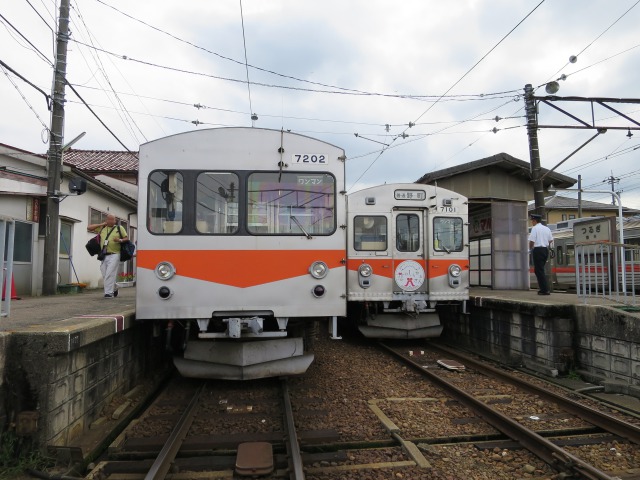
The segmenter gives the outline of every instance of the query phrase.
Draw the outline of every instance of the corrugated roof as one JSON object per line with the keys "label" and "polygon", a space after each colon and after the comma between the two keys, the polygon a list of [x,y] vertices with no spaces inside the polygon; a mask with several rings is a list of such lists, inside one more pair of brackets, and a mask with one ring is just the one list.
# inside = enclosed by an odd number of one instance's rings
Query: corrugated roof
{"label": "corrugated roof", "polygon": [[[421,177],[416,183],[429,183],[442,178],[446,178],[458,174],[475,170],[492,165],[495,165],[513,174],[519,174],[530,180],[530,163],[516,158],[504,152],[493,156],[437,171],[428,173]],[[551,172],[544,178],[543,183],[546,186],[553,185],[559,188],[566,188],[574,185],[578,181],[572,178],[555,172]],[[541,168],[542,176],[549,171],[545,168]]]}
{"label": "corrugated roof", "polygon": [[[561,209],[574,210],[578,210],[578,200],[574,198],[556,195],[545,198],[545,208],[550,209],[563,210]],[[614,205],[591,201],[582,199],[582,208],[587,210],[618,211],[618,206]],[[629,213],[640,213],[640,210],[637,210],[623,206],[623,211]],[[531,202],[528,206],[528,210],[532,210],[535,209],[535,205]]]}
{"label": "corrugated roof", "polygon": [[89,172],[138,172],[138,152],[118,151],[90,150],[80,150],[70,149],[64,153],[64,163],[82,171]]}

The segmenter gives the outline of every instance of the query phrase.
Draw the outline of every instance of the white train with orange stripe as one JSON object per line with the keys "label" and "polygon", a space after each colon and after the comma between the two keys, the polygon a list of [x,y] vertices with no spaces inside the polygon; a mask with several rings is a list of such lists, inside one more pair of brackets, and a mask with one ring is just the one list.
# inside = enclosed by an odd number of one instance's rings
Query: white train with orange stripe
{"label": "white train with orange stripe", "polygon": [[355,318],[362,333],[367,337],[384,338],[422,338],[439,336],[443,328],[436,307],[439,302],[465,302],[469,297],[469,275],[467,198],[449,190],[422,184],[386,184],[359,191],[348,196],[348,296],[351,318]]}
{"label": "white train with orange stripe", "polygon": [[[349,195],[350,212],[347,216],[344,150],[316,139],[281,131],[250,128],[222,128],[178,134],[141,145],[139,161],[139,218],[147,221],[138,234],[136,319],[167,322],[168,344],[175,350],[174,363],[184,377],[246,379],[304,373],[314,358],[307,348],[321,318],[329,319],[336,337],[336,319],[347,315],[347,301],[365,309],[363,333],[375,336],[384,316],[394,325],[389,330],[409,331],[404,337],[433,336],[440,333],[434,302],[467,299],[466,199],[452,192],[423,185],[382,186]],[[382,235],[378,220],[387,218],[386,249],[367,227],[372,216],[376,235]],[[409,242],[409,250],[402,250],[404,241]],[[413,192],[421,198],[403,197]],[[451,210],[436,213],[441,206]],[[362,265],[372,269],[368,276]]]}

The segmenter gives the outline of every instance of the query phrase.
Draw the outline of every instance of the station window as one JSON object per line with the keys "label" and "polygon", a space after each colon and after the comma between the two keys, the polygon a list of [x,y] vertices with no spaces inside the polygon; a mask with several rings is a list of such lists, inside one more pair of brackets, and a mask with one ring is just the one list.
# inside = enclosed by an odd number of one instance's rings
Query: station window
{"label": "station window", "polygon": [[150,174],[148,185],[148,196],[147,225],[150,232],[157,234],[178,234],[182,229],[183,197],[183,177],[181,173],[173,171],[155,171]]}
{"label": "station window", "polygon": [[434,249],[435,251],[458,252],[463,250],[463,222],[462,218],[456,217],[435,217],[433,223],[433,235]]}
{"label": "station window", "polygon": [[420,227],[418,214],[399,214],[396,218],[396,249],[401,252],[417,252],[420,248]]}
{"label": "station window", "polygon": [[250,234],[265,235],[330,235],[336,230],[335,205],[335,178],[329,173],[258,172],[248,176],[247,228]]}
{"label": "station window", "polygon": [[238,178],[237,174],[226,172],[205,172],[197,176],[196,205],[196,229],[199,233],[208,234],[232,234],[238,231],[238,202],[239,194],[237,190]]}
{"label": "station window", "polygon": [[383,216],[356,216],[354,219],[354,249],[358,251],[387,251],[387,218]]}

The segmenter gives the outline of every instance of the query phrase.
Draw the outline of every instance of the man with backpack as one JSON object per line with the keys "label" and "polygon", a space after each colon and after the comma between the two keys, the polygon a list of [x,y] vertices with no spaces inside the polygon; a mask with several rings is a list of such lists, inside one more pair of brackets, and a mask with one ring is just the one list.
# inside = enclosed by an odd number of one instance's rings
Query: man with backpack
{"label": "man with backpack", "polygon": [[100,243],[102,249],[97,258],[101,261],[101,273],[103,277],[104,285],[104,298],[112,298],[117,297],[118,291],[116,288],[116,278],[120,257],[122,243],[128,242],[128,238],[126,230],[121,226],[116,224],[116,217],[112,213],[106,216],[106,221],[98,224],[89,224],[88,231],[94,232],[100,234]]}

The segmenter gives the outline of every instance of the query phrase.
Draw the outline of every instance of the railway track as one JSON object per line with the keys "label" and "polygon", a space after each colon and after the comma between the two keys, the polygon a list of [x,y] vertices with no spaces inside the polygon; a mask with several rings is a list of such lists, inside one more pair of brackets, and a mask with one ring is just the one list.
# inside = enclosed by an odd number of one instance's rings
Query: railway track
{"label": "railway track", "polygon": [[[384,344],[379,344],[387,351],[408,364],[496,429],[522,446],[556,470],[571,475],[592,480],[611,480],[616,478],[572,454],[552,441],[497,410],[472,394],[458,387],[452,381],[448,381],[442,373],[435,373],[433,368],[424,365],[424,361],[417,361],[409,357],[405,353]],[[545,402],[556,404],[562,409],[598,428],[601,431],[610,433],[617,438],[640,445],[640,428],[617,418],[586,406],[500,370],[447,349],[442,351],[442,358],[451,359],[471,370],[514,386],[540,398]]]}
{"label": "railway track", "polygon": [[[210,413],[213,399],[217,398],[218,389],[215,382],[205,382],[197,386],[191,385],[173,390],[169,389],[157,399],[149,409],[114,441],[109,450],[109,457],[97,465],[86,478],[92,480],[131,480],[140,479],[149,480],[191,478],[235,478],[243,476],[269,475],[269,478],[287,478],[291,480],[305,480],[303,461],[298,432],[295,427],[294,416],[287,381],[282,379],[278,382],[274,381],[268,382],[266,397],[254,398],[254,403],[263,402],[257,415],[252,415],[253,407],[235,399],[231,402],[225,398],[216,402],[222,417],[235,417],[228,422],[232,425],[239,419],[246,419],[253,416],[261,417],[260,424],[271,424],[273,428],[268,427],[254,432],[234,432],[226,428],[223,434],[202,435],[194,431],[194,419],[200,424],[200,430],[207,417],[215,419]],[[166,429],[166,421],[174,421],[168,436],[162,433]],[[276,400],[274,392],[279,389],[281,397]],[[222,396],[230,397],[228,389],[224,389]],[[156,431],[147,436],[143,435],[145,430]],[[279,408],[271,409],[276,403]]]}

